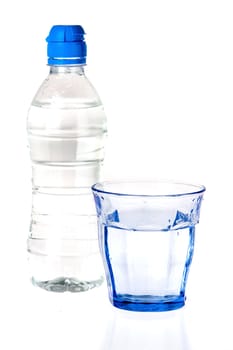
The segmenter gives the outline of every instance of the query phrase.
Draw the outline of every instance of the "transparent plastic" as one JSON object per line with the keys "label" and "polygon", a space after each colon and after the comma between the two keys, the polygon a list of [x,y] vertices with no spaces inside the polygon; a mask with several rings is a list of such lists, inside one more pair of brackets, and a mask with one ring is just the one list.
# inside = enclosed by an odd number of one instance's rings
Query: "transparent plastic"
{"label": "transparent plastic", "polygon": [[164,311],[177,309],[184,306],[186,297],[185,292],[188,274],[192,260],[194,250],[195,226],[199,222],[200,209],[204,191],[204,186],[199,186],[167,182],[121,182],[109,183],[98,183],[92,187],[95,200],[98,217],[100,247],[106,274],[110,301],[115,306],[122,309],[137,311]]}
{"label": "transparent plastic", "polygon": [[95,209],[91,192],[91,185],[100,179],[101,169],[104,156],[104,143],[106,132],[106,119],[102,104],[97,93],[85,75],[84,66],[77,65],[73,66],[51,66],[48,77],[42,84],[34,98],[28,113],[27,126],[28,136],[32,166],[32,210],[30,230],[28,241],[29,263],[33,283],[47,290],[61,292],[66,291],[77,292],[87,290],[101,284],[103,280],[103,275],[98,246]]}

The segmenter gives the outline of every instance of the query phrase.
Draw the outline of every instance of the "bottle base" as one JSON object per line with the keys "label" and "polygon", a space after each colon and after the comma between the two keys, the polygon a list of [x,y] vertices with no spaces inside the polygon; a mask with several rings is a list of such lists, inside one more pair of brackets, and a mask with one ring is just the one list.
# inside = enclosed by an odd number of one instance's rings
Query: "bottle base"
{"label": "bottle base", "polygon": [[56,278],[52,280],[42,281],[40,281],[36,280],[33,276],[31,279],[33,285],[41,288],[47,291],[55,292],[59,293],[68,292],[76,293],[80,292],[84,292],[99,286],[103,284],[104,278],[101,276],[98,280],[86,281],[76,280],[78,279],[67,277],[62,277]]}

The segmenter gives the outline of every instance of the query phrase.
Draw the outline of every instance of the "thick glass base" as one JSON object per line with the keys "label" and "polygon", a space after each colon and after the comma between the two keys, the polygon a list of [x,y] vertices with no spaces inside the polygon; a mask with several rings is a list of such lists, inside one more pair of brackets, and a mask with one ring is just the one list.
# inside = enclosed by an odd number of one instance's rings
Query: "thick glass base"
{"label": "thick glass base", "polygon": [[97,280],[89,281],[81,281],[74,278],[71,278],[61,277],[51,280],[43,281],[39,281],[33,278],[32,277],[32,281],[33,285],[37,286],[47,291],[58,292],[58,293],[69,292],[75,293],[80,292],[84,292],[99,286],[103,283],[104,279],[102,276]]}
{"label": "thick glass base", "polygon": [[181,308],[185,305],[185,296],[163,296],[165,297],[155,296],[144,295],[138,296],[134,296],[127,294],[119,294],[111,299],[111,303],[116,307],[121,309],[133,311],[152,312],[160,312],[174,310]]}

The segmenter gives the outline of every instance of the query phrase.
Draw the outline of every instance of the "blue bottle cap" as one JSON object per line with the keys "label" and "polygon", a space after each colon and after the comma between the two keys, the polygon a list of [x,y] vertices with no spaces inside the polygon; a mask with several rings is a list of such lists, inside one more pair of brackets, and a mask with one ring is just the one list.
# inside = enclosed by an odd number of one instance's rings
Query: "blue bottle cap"
{"label": "blue bottle cap", "polygon": [[83,28],[79,25],[56,25],[51,28],[49,35],[46,39],[47,43],[48,65],[63,65],[82,64],[86,64],[86,54],[87,50],[85,41],[84,37],[85,33]]}

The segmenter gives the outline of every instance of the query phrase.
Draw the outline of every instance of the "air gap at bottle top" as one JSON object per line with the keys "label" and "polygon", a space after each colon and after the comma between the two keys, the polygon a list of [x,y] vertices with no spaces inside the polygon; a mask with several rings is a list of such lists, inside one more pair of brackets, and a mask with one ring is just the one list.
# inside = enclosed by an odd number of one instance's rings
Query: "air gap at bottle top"
{"label": "air gap at bottle top", "polygon": [[39,88],[30,106],[27,122],[27,128],[32,166],[32,209],[30,231],[28,242],[29,263],[32,281],[36,285],[46,290],[60,292],[68,291],[75,292],[86,291],[101,284],[103,280],[102,266],[99,254],[95,208],[90,187],[100,179],[100,173],[104,155],[104,143],[106,132],[106,118],[101,101],[96,91],[86,76],[84,70],[86,62],[86,44],[84,38],[85,33],[82,27],[78,25],[57,25],[52,27],[47,38],[49,74]]}

